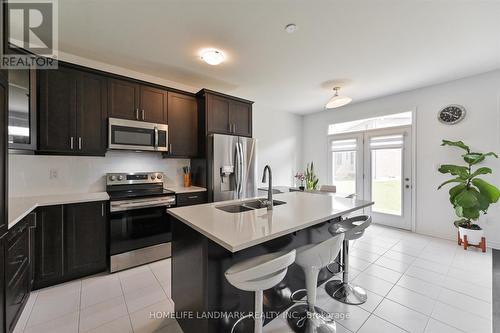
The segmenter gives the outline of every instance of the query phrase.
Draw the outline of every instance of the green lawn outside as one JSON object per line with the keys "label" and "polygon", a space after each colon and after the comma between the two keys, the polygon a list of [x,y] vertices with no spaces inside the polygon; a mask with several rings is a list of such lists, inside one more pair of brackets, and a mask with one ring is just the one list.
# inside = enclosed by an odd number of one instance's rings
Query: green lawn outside
{"label": "green lawn outside", "polygon": [[[401,179],[395,179],[393,180],[374,180],[373,185],[373,196],[372,200],[376,203],[372,209],[376,212],[399,215],[401,214]],[[355,185],[354,181],[336,181],[335,184],[337,187],[337,192],[346,194],[355,193]]]}

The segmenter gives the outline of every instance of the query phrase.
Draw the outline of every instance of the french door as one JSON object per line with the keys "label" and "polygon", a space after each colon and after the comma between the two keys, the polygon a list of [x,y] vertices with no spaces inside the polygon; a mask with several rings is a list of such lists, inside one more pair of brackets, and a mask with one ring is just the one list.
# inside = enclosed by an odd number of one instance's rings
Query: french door
{"label": "french door", "polygon": [[373,222],[399,228],[411,230],[412,198],[411,182],[412,177],[411,148],[411,126],[372,130],[330,136],[329,182],[337,187],[337,193],[348,195],[355,194],[358,199],[374,201],[374,205],[364,210],[366,214],[372,214]]}

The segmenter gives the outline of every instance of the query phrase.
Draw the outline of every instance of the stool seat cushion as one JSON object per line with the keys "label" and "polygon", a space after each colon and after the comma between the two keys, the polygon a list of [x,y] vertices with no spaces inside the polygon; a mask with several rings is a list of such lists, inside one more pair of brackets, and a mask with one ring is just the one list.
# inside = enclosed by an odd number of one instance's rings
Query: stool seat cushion
{"label": "stool seat cushion", "polygon": [[370,225],[372,220],[370,216],[362,215],[343,220],[332,225],[328,230],[332,235],[345,234],[345,240],[354,240],[359,238],[363,235],[366,228]]}
{"label": "stool seat cushion", "polygon": [[228,269],[225,273],[226,279],[235,287],[242,290],[253,291],[269,289],[279,283],[284,277],[286,275],[287,269],[295,260],[296,250],[292,250],[290,251],[282,251],[263,255],[251,258],[235,264]]}
{"label": "stool seat cushion", "polygon": [[294,261],[300,266],[306,269],[310,267],[320,269],[334,262],[339,253],[344,236],[342,233],[325,241],[318,243],[312,244],[308,244],[301,247],[297,248],[296,260]]}

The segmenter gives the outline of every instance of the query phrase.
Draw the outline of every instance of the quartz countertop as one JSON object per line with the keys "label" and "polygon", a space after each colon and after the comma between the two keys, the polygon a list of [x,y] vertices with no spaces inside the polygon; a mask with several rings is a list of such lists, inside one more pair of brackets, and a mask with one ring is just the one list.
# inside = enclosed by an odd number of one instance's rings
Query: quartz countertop
{"label": "quartz countertop", "polygon": [[207,189],[203,187],[192,186],[188,187],[176,186],[166,186],[166,189],[169,190],[173,191],[177,194],[188,193],[198,192],[202,192],[207,191]]}
{"label": "quartz countertop", "polygon": [[8,227],[9,229],[22,219],[37,207],[54,205],[96,201],[106,201],[110,199],[106,192],[96,192],[94,193],[78,193],[54,195],[46,195],[26,197],[10,197],[8,201]]}
{"label": "quartz countertop", "polygon": [[227,201],[168,209],[169,214],[230,251],[235,252],[296,231],[309,227],[372,205],[373,202],[305,192],[291,192],[274,195],[273,199],[284,201],[286,204],[274,206],[273,210],[269,211],[265,208],[236,213],[228,213],[215,207],[228,205],[246,201],[251,199]]}

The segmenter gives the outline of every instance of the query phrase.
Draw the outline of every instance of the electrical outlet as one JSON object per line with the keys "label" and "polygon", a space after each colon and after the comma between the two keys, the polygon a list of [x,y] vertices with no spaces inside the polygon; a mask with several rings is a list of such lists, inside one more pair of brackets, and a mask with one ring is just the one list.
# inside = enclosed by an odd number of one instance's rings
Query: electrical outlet
{"label": "electrical outlet", "polygon": [[49,179],[57,179],[58,177],[58,170],[56,169],[50,169],[49,172]]}

